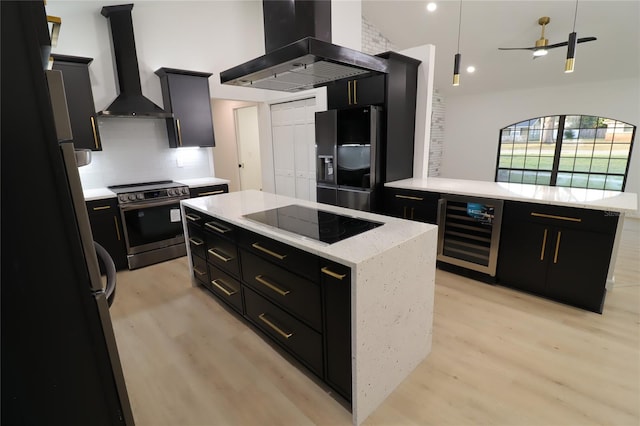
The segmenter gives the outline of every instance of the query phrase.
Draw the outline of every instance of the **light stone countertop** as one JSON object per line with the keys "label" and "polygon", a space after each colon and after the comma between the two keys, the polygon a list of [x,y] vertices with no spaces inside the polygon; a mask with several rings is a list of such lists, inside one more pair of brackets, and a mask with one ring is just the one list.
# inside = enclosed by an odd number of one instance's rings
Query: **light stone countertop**
{"label": "light stone countertop", "polygon": [[95,188],[91,189],[84,189],[83,192],[85,201],[91,201],[103,199],[113,198],[117,197],[115,193],[106,188]]}
{"label": "light stone countertop", "polygon": [[386,183],[385,187],[471,196],[563,206],[609,211],[624,212],[635,212],[638,208],[637,194],[633,193],[603,190],[535,185],[500,182],[495,182],[441,178],[431,177],[424,179],[413,178]]}
{"label": "light stone countertop", "polygon": [[181,183],[190,187],[191,188],[203,187],[205,186],[216,185],[229,184],[230,182],[229,180],[220,178],[212,177],[202,177],[204,178],[178,179],[174,181],[180,183]]}
{"label": "light stone countertop", "polygon": [[[437,226],[338,207],[252,190],[190,199],[181,201],[183,208],[187,206],[240,227],[348,266],[351,270],[352,400],[352,420],[354,425],[360,425],[431,352],[437,239]],[[245,214],[291,205],[296,204],[331,212],[381,222],[383,225],[330,245],[290,233],[243,218]],[[183,214],[183,224],[188,238],[188,227]],[[188,256],[192,255],[187,244]]]}

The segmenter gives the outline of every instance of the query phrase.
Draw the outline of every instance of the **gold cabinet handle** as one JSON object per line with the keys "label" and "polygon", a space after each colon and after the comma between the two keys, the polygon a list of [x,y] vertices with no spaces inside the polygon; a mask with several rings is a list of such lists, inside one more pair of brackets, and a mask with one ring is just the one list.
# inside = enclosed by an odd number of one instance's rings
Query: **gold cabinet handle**
{"label": "gold cabinet handle", "polygon": [[347,275],[345,274],[340,274],[332,271],[327,267],[323,267],[322,269],[321,267],[321,272],[337,279],[341,280]]}
{"label": "gold cabinet handle", "polygon": [[95,147],[97,150],[100,149],[98,142],[97,133],[95,122],[95,120],[93,116],[91,116],[90,119],[91,123],[94,142]]}
{"label": "gold cabinet handle", "polygon": [[213,222],[209,222],[205,223],[205,226],[217,232],[224,234],[231,231],[232,230],[222,226],[218,223],[211,221]]}
{"label": "gold cabinet handle", "polygon": [[200,193],[197,194],[197,196],[202,196],[215,195],[220,194],[226,192],[223,190],[215,190],[217,191],[212,191]]}
{"label": "gold cabinet handle", "polygon": [[204,241],[203,241],[199,239],[194,237],[190,237],[189,240],[190,242],[196,246],[199,246],[204,244]]}
{"label": "gold cabinet handle", "polygon": [[287,256],[288,255],[282,255],[272,251],[259,245],[259,243],[254,243],[253,242],[252,247],[272,256],[280,260],[284,260]]}
{"label": "gold cabinet handle", "polygon": [[92,210],[97,211],[109,209],[112,207],[108,205],[105,206],[103,206],[93,207]]}
{"label": "gold cabinet handle", "polygon": [[403,218],[406,219],[407,219],[407,206],[403,206]]}
{"label": "gold cabinet handle", "polygon": [[181,132],[180,120],[178,119],[176,119],[176,123],[177,129],[179,146],[181,147],[183,146]]}
{"label": "gold cabinet handle", "polygon": [[225,257],[219,254],[215,251],[215,248],[211,248],[213,249],[209,249],[208,252],[209,253],[219,259],[225,262],[227,262],[233,259],[233,257]]}
{"label": "gold cabinet handle", "polygon": [[47,15],[47,22],[52,24],[52,28],[50,36],[51,46],[54,47],[58,44],[57,43],[61,27],[61,18],[56,16]]}
{"label": "gold cabinet handle", "polygon": [[414,218],[414,207],[411,207],[411,215],[410,219],[413,220]]}
{"label": "gold cabinet handle", "polygon": [[534,212],[531,212],[530,215],[536,217],[546,218],[553,219],[568,221],[575,222],[580,222],[583,220],[580,218],[568,217],[562,216],[552,215]]}
{"label": "gold cabinet handle", "polygon": [[199,275],[201,276],[206,274],[206,271],[201,271],[195,267],[193,267],[194,272]]}
{"label": "gold cabinet handle", "polygon": [[197,221],[201,219],[201,217],[197,215],[189,213],[185,215],[187,219],[193,221]]}
{"label": "gold cabinet handle", "polygon": [[561,238],[561,231],[558,231],[556,242],[556,244],[554,256],[554,264],[556,264],[558,260],[559,249]]}
{"label": "gold cabinet handle", "polygon": [[231,296],[237,293],[237,290],[234,290],[230,291],[225,288],[220,284],[225,284],[224,281],[220,280],[221,279],[217,279],[211,281],[212,284],[223,292],[226,296]]}
{"label": "gold cabinet handle", "polygon": [[540,256],[540,261],[543,261],[545,252],[548,229],[545,228],[543,236],[543,238]]}
{"label": "gold cabinet handle", "polygon": [[396,194],[395,197],[397,198],[413,200],[418,201],[423,201],[424,199],[423,197],[419,197],[411,196]]}
{"label": "gold cabinet handle", "polygon": [[255,280],[274,291],[282,296],[286,296],[291,292],[288,290],[284,290],[272,283],[271,283],[265,279],[264,279],[263,275],[256,275],[258,276],[254,276]]}
{"label": "gold cabinet handle", "polygon": [[354,101],[353,103],[354,105],[358,103],[357,98],[357,80],[354,80],[353,83],[353,97]]}
{"label": "gold cabinet handle", "polygon": [[259,315],[259,319],[262,321],[279,334],[283,337],[287,339],[288,339],[293,336],[293,333],[289,333],[284,331],[268,319],[267,320],[266,315],[267,314],[263,313]]}
{"label": "gold cabinet handle", "polygon": [[348,81],[348,104],[350,105],[352,104],[351,97],[351,81]]}
{"label": "gold cabinet handle", "polygon": [[115,227],[118,241],[121,241],[121,236],[119,230],[119,224],[117,218],[118,217],[114,215],[113,217],[114,219]]}

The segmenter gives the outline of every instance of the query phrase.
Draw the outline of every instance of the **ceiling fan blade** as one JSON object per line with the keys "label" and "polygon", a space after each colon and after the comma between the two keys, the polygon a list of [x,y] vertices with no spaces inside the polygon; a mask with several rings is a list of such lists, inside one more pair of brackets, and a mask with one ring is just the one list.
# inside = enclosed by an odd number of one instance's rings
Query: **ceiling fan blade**
{"label": "ceiling fan blade", "polygon": [[592,41],[596,41],[598,39],[595,37],[583,37],[585,38],[581,38],[577,39],[577,43],[580,43]]}
{"label": "ceiling fan blade", "polygon": [[521,48],[498,48],[498,50],[533,50],[531,51],[538,49],[535,47],[523,47]]}
{"label": "ceiling fan blade", "polygon": [[[566,41],[564,42],[558,43],[546,46],[546,49],[556,48],[558,47],[567,46],[568,42]],[[597,40],[597,38],[595,37],[585,37],[577,40],[577,43],[580,43]]]}

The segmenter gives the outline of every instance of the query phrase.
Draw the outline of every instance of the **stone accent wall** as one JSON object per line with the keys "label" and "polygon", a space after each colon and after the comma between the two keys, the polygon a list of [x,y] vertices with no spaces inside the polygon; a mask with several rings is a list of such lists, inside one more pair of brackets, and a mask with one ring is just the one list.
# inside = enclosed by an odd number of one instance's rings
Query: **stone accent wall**
{"label": "stone accent wall", "polygon": [[371,23],[362,15],[362,52],[373,55],[389,51],[396,51],[397,49],[395,45],[389,40]]}
{"label": "stone accent wall", "polygon": [[440,176],[444,145],[445,115],[445,101],[444,97],[438,90],[434,88],[433,97],[431,123],[430,143],[429,147],[428,174],[429,177],[435,177]]}

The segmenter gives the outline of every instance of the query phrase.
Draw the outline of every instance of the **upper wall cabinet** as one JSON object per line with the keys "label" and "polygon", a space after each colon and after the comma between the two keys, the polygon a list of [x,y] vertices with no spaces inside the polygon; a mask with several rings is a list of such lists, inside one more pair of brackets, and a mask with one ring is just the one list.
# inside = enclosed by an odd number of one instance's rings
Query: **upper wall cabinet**
{"label": "upper wall cabinet", "polygon": [[90,58],[53,54],[53,69],[62,72],[68,109],[74,144],[76,148],[90,149],[96,151],[102,150],[99,132],[97,125],[95,107],[89,75],[89,64],[94,60]]}
{"label": "upper wall cabinet", "polygon": [[160,77],[165,110],[174,114],[174,120],[167,120],[167,127],[170,147],[174,148],[181,147],[211,147],[215,145],[208,77],[213,74],[168,68],[160,68],[154,72]]}
{"label": "upper wall cabinet", "polygon": [[375,76],[357,79],[340,80],[327,85],[328,109],[338,109],[361,106],[384,104],[385,100],[385,75],[379,75]]}

